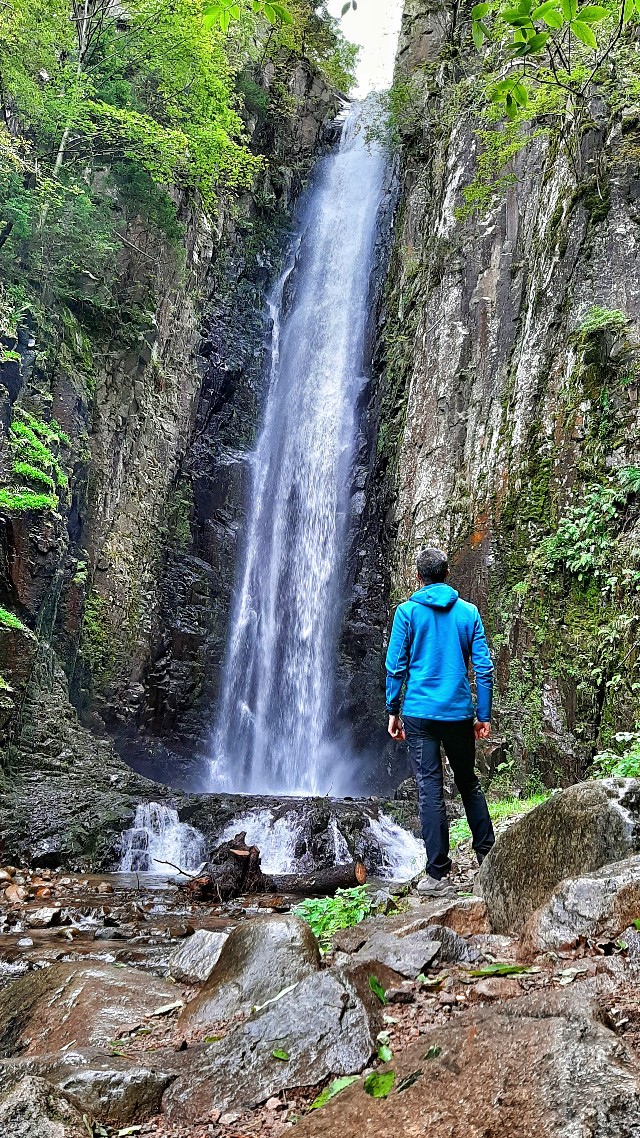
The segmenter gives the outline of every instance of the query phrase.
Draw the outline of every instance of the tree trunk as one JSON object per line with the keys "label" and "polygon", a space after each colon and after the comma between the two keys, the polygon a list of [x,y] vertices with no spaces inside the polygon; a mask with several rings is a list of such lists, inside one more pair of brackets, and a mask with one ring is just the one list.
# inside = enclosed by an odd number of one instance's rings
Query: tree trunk
{"label": "tree trunk", "polygon": [[266,891],[287,894],[302,894],[312,896],[322,896],[332,894],[339,888],[348,888],[364,884],[367,876],[365,867],[360,861],[352,864],[339,865],[310,874],[265,875]]}

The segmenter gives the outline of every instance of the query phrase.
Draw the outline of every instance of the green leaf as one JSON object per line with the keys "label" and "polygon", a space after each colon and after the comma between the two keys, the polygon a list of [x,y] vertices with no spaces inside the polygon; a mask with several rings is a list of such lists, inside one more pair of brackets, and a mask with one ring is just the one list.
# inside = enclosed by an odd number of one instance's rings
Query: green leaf
{"label": "green leaf", "polygon": [[517,105],[514,100],[511,94],[506,95],[506,112],[509,119],[513,121],[517,118]]}
{"label": "green leaf", "polygon": [[438,1045],[431,1045],[425,1055],[425,1059],[430,1060],[436,1059],[440,1055],[442,1051],[442,1047]]}
{"label": "green leaf", "polygon": [[530,20],[528,16],[522,14],[514,9],[503,12],[502,15],[503,20],[511,26],[522,27],[530,24]]}
{"label": "green leaf", "polygon": [[518,82],[513,85],[512,91],[512,95],[517,104],[522,107],[526,107],[528,103],[528,90],[522,82]]}
{"label": "green leaf", "polygon": [[544,46],[549,38],[550,33],[546,32],[541,32],[529,38],[527,45],[528,53],[533,54],[539,52]]}
{"label": "green leaf", "polygon": [[485,34],[481,25],[478,21],[472,21],[472,36],[475,47],[480,50],[483,44],[485,38]]}
{"label": "green leaf", "polygon": [[496,976],[506,976],[516,974],[526,973],[530,971],[530,966],[513,964],[505,962],[496,962],[481,968],[469,971],[469,974],[475,977]]}
{"label": "green leaf", "polygon": [[274,1049],[272,1052],[272,1057],[284,1061],[288,1061],[290,1057],[288,1052],[284,1050],[280,1049]]}
{"label": "green leaf", "polygon": [[387,1001],[384,987],[375,975],[369,975],[369,988],[384,1006],[389,1002]]}
{"label": "green leaf", "polygon": [[282,24],[291,25],[293,21],[291,15],[286,7],[282,3],[271,2],[271,7]]}
{"label": "green leaf", "polygon": [[230,25],[231,21],[231,17],[229,9],[221,9],[219,14],[218,21],[220,27],[222,31],[226,34]]}
{"label": "green leaf", "polygon": [[554,9],[543,16],[544,22],[550,27],[556,29],[562,28],[565,22],[562,13]]}
{"label": "green leaf", "polygon": [[479,20],[489,13],[491,6],[489,3],[484,2],[476,4],[472,9],[471,14],[472,20]]}
{"label": "green leaf", "polygon": [[393,1052],[389,1046],[385,1044],[381,1044],[378,1049],[378,1058],[381,1062],[386,1063],[390,1062],[393,1056]]}
{"label": "green leaf", "polygon": [[365,1080],[363,1085],[365,1092],[374,1098],[383,1098],[388,1096],[393,1086],[395,1079],[395,1072],[391,1071],[385,1073],[377,1072],[372,1072]]}
{"label": "green leaf", "polygon": [[341,16],[343,16],[350,10],[351,6],[351,0],[347,0],[347,1],[342,7],[341,12]]}
{"label": "green leaf", "polygon": [[399,1093],[407,1089],[413,1085],[424,1072],[420,1069],[419,1069],[404,1077],[398,1084],[396,1090]]}
{"label": "green leaf", "polygon": [[632,923],[635,928],[640,931],[640,918],[632,920]]}
{"label": "green leaf", "polygon": [[593,50],[597,50],[597,42],[594,34],[588,24],[584,23],[578,19],[574,19],[570,25],[571,30],[577,39]]}
{"label": "green leaf", "polygon": [[559,0],[546,0],[546,2],[535,8],[531,14],[532,20],[543,18],[550,12],[558,9]]}
{"label": "green leaf", "polygon": [[560,8],[566,20],[569,21],[573,20],[577,14],[577,0],[560,0]]}
{"label": "green leaf", "polygon": [[317,1097],[311,1104],[309,1110],[318,1109],[325,1105],[328,1101],[340,1093],[355,1081],[357,1080],[358,1076],[352,1075],[338,1078],[332,1081]]}
{"label": "green leaf", "polygon": [[579,20],[586,23],[596,22],[606,18],[609,14],[606,8],[598,5],[587,5],[579,10],[578,15]]}

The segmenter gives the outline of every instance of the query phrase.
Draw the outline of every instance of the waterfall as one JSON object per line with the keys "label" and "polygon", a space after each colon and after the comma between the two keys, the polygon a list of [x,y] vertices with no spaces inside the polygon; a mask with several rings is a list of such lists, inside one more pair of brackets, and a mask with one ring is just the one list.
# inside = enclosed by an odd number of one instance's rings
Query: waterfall
{"label": "waterfall", "polygon": [[[279,874],[312,872],[315,862],[314,855],[309,856],[308,849],[313,836],[304,809],[298,807],[292,810],[254,809],[248,810],[227,824],[216,840],[216,844],[232,841],[237,833],[245,831],[247,844],[257,846],[260,851],[262,868],[266,873]],[[359,856],[363,856],[369,872],[388,881],[408,881],[424,870],[426,861],[424,843],[380,810],[378,817],[371,816],[360,839]],[[340,830],[337,818],[333,816],[328,820],[326,852],[333,864],[346,864],[354,860],[344,836]]]}
{"label": "waterfall", "polygon": [[[386,162],[380,149],[366,144],[364,128],[371,110],[366,102],[350,109],[338,149],[320,162],[301,222],[297,262],[284,273],[274,296],[270,381],[262,430],[252,462],[252,486],[247,532],[225,660],[218,723],[213,737],[210,789],[257,793],[334,794],[347,759],[332,730],[336,649],[342,612],[344,555],[350,511],[351,475],[358,426],[357,402],[365,384],[365,333],[377,214],[382,197]],[[282,301],[286,283],[293,285],[293,298],[287,312]]]}
{"label": "waterfall", "polygon": [[123,833],[121,839],[121,857],[118,869],[122,872],[148,872],[169,875],[177,873],[176,866],[188,870],[198,867],[205,856],[205,843],[203,835],[190,825],[180,822],[176,809],[155,802],[150,802],[137,805],[133,827]]}

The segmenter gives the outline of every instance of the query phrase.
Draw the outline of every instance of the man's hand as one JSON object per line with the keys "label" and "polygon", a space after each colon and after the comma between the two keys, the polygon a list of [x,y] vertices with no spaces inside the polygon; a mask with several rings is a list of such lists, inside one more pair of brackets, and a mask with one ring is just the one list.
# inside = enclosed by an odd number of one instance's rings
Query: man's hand
{"label": "man's hand", "polygon": [[389,735],[396,741],[402,741],[406,739],[405,731],[401,719],[399,715],[389,715],[388,731]]}
{"label": "man's hand", "polygon": [[490,722],[485,722],[477,721],[474,725],[474,731],[476,740],[485,739],[489,739],[491,732],[491,726]]}

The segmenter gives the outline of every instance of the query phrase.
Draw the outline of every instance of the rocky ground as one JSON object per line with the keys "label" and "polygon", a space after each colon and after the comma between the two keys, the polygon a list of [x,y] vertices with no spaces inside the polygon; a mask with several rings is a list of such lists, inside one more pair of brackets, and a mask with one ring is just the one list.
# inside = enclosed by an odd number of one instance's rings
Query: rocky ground
{"label": "rocky ground", "polygon": [[[295,1126],[299,1135],[393,1134],[449,1136],[637,1138],[640,1113],[640,860],[634,851],[637,783],[573,787],[506,828],[479,876],[467,844],[458,849],[451,896],[426,902],[414,891],[395,896],[374,886],[379,913],[335,934],[323,953],[306,923],[290,913],[294,898],[245,898],[226,906],[204,905],[174,882],[121,876],[88,878],[7,867],[0,872],[4,890],[0,908],[0,1133],[15,1138],[71,1138],[142,1134],[162,1138],[274,1138]],[[559,850],[546,840],[558,827],[572,853],[575,877],[564,877]],[[547,899],[530,908],[540,878],[526,869],[546,857]],[[601,847],[582,843],[582,866],[569,834],[585,834],[592,823]],[[494,931],[509,907],[528,918],[507,931]],[[319,1109],[311,1105],[338,1077],[345,1085]],[[515,846],[521,850],[519,874],[504,869]]]}

